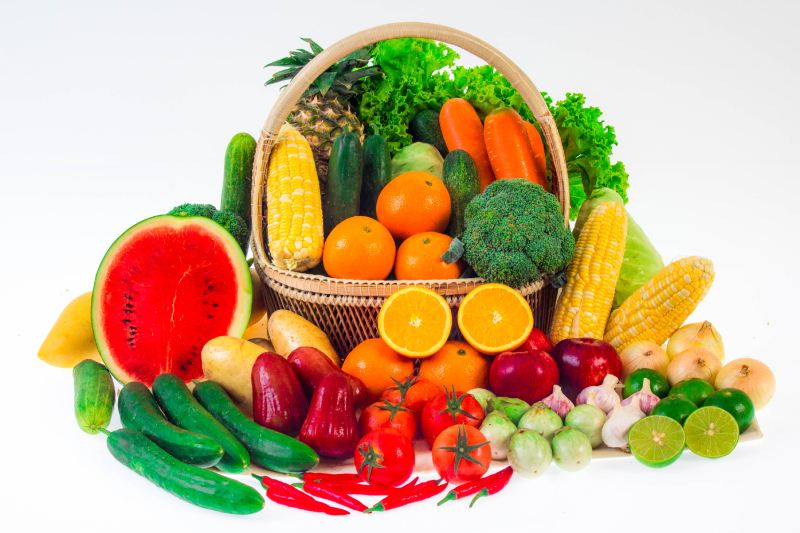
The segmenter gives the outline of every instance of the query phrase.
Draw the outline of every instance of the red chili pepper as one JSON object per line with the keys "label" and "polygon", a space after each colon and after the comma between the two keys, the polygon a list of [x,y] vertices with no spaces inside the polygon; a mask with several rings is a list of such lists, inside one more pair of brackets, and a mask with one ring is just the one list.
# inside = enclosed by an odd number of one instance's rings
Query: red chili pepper
{"label": "red chili pepper", "polygon": [[316,502],[315,499],[291,485],[276,479],[265,476],[258,476],[253,473],[253,477],[261,481],[262,485],[268,489],[272,489],[277,492],[281,492],[291,496],[297,499]]}
{"label": "red chili pepper", "polygon": [[380,495],[384,496],[396,493],[398,489],[391,487],[383,487],[372,485],[363,485],[351,482],[339,483],[322,480],[319,483],[330,486],[344,493],[351,495]]}
{"label": "red chili pepper", "polygon": [[359,479],[359,475],[357,473],[349,474],[315,473],[311,472],[307,472],[297,476],[300,479],[305,482],[311,482],[319,480],[322,480],[334,482],[354,482]]}
{"label": "red chili pepper", "polygon": [[506,471],[511,471],[511,467],[506,467],[506,468],[491,475],[471,482],[460,485],[450,490],[444,499],[440,501],[437,505],[441,505],[446,502],[463,498],[476,493],[486,485],[502,475],[511,475],[509,474],[505,474]]}
{"label": "red chili pepper", "polygon": [[487,483],[481,488],[471,502],[469,507],[471,508],[478,499],[482,497],[495,494],[504,488],[509,482],[513,473],[512,467],[508,467],[500,472],[499,473],[500,475]]}
{"label": "red chili pepper", "polygon": [[368,513],[375,511],[379,512],[404,506],[419,501],[426,500],[440,493],[447,487],[447,483],[438,486],[439,480],[432,480],[409,488],[409,489],[398,492],[398,494],[388,496],[369,509],[363,512]]}
{"label": "red chili pepper", "polygon": [[417,482],[419,479],[419,477],[416,477],[406,484],[398,488],[397,490],[402,490],[410,488],[416,486]]}
{"label": "red chili pepper", "polygon": [[306,482],[302,487],[305,492],[323,499],[331,501],[360,512],[364,512],[367,508],[364,504],[347,494],[338,490],[331,485],[327,485],[319,482]]}
{"label": "red chili pepper", "polygon": [[310,501],[292,496],[288,493],[280,489],[270,488],[266,492],[267,498],[276,503],[289,507],[313,512],[317,512],[335,516],[350,515],[349,511],[342,509],[329,506],[310,497]]}

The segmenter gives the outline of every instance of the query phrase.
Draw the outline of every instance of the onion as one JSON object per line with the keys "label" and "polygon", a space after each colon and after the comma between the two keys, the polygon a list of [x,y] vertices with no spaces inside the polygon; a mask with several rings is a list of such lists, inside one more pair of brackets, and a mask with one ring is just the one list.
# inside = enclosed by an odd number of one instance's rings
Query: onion
{"label": "onion", "polygon": [[623,365],[620,379],[623,380],[633,371],[641,368],[645,368],[654,370],[665,376],[670,362],[669,358],[666,351],[654,342],[646,341],[639,341],[629,345],[619,354]]}
{"label": "onion", "polygon": [[776,381],[774,375],[767,365],[757,360],[750,358],[741,358],[728,363],[718,373],[714,384],[716,389],[733,388],[741,390],[751,399],[757,411],[769,403],[776,390]]}
{"label": "onion", "polygon": [[703,347],[713,352],[719,358],[720,362],[724,362],[725,356],[725,352],[721,336],[714,326],[707,321],[685,325],[678,329],[671,337],[668,342],[666,353],[671,361],[679,354],[693,347]]}
{"label": "onion", "polygon": [[671,362],[668,368],[666,376],[671,387],[686,379],[693,378],[700,378],[707,382],[713,386],[718,373],[722,367],[722,363],[716,355],[708,349],[700,347],[694,347],[686,350],[677,355]]}

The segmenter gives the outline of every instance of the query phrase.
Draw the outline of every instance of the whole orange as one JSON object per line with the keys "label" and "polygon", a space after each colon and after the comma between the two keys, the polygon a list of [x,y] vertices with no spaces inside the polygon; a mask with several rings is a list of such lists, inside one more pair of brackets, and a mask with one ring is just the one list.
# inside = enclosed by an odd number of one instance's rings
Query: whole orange
{"label": "whole orange", "polygon": [[365,340],[353,349],[348,355],[342,367],[343,372],[362,380],[367,389],[367,398],[363,404],[367,405],[376,401],[386,389],[395,385],[392,378],[402,382],[414,369],[414,360],[403,356],[395,352],[380,338]]}
{"label": "whole orange", "polygon": [[419,376],[432,382],[444,390],[449,390],[454,386],[457,391],[468,391],[475,388],[486,388],[488,383],[490,364],[489,360],[482,354],[463,341],[448,341],[439,351],[432,356],[422,360]]}
{"label": "whole orange", "polygon": [[360,280],[383,280],[389,275],[393,267],[396,253],[396,246],[391,234],[380,222],[368,217],[356,216],[344,220],[333,229],[325,241],[323,251],[323,266],[328,275],[334,278]]}
{"label": "whole orange", "polygon": [[419,233],[431,231],[443,232],[448,224],[451,212],[451,202],[449,193],[443,183],[433,175],[425,172],[414,171],[398,175],[384,187],[378,198],[376,209],[378,219],[396,239],[405,239]]}
{"label": "whole orange", "polygon": [[440,256],[447,251],[453,238],[441,233],[433,232],[424,232],[408,238],[398,247],[395,264],[395,275],[398,280],[433,280],[458,279],[466,269],[466,263],[462,260],[452,263],[445,263]]}

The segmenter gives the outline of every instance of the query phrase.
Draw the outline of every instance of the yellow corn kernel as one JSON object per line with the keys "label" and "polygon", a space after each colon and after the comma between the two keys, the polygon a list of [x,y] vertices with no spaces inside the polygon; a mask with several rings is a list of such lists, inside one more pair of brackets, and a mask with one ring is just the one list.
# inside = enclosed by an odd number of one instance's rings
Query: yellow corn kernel
{"label": "yellow corn kernel", "polygon": [[619,351],[634,342],[647,340],[661,345],[680,327],[706,295],[714,279],[714,267],[710,260],[696,256],[692,256],[670,263],[630,296],[619,308],[612,313],[607,325],[604,339]]}
{"label": "yellow corn kernel", "polygon": [[275,267],[298,272],[306,271],[320,263],[324,243],[319,182],[310,146],[303,136],[289,124],[285,124],[280,131],[270,154],[267,178],[267,230],[269,250]]}
{"label": "yellow corn kernel", "polygon": [[575,254],[567,270],[567,280],[556,305],[554,320],[551,328],[550,337],[554,344],[566,338],[602,338],[611,309],[616,285],[624,254],[627,231],[627,217],[623,205],[613,202],[604,202],[596,207],[591,213],[579,237],[575,247]]}

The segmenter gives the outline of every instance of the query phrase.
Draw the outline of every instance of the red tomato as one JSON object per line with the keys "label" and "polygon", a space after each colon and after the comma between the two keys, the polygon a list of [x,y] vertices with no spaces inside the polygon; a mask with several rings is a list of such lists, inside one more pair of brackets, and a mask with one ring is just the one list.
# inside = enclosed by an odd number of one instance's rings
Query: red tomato
{"label": "red tomato", "polygon": [[427,441],[431,446],[442,431],[458,424],[463,424],[474,427],[479,427],[485,416],[483,409],[474,397],[466,393],[453,390],[437,396],[428,402],[423,410],[422,419],[422,430]]}
{"label": "red tomato", "polygon": [[359,426],[361,430],[361,434],[365,435],[375,430],[382,428],[388,428],[395,429],[412,441],[416,432],[416,424],[413,411],[405,407],[403,402],[397,404],[393,404],[384,399],[367,407],[362,413],[359,420]]}
{"label": "red tomato", "polygon": [[491,450],[489,442],[477,428],[461,424],[445,429],[436,439],[433,445],[432,457],[435,468],[440,477],[451,483],[467,482],[481,478],[488,469],[491,462]]}
{"label": "red tomato", "polygon": [[385,390],[380,398],[386,400],[393,404],[397,404],[404,400],[404,406],[412,410],[415,414],[418,424],[423,410],[428,401],[440,394],[440,389],[432,382],[426,379],[418,377],[412,374],[402,383],[395,381],[398,385]]}
{"label": "red tomato", "polygon": [[354,459],[356,469],[361,479],[373,485],[388,486],[396,487],[408,480],[413,472],[415,464],[415,454],[411,440],[395,430],[390,428],[383,428],[371,432],[364,436],[357,445]]}

